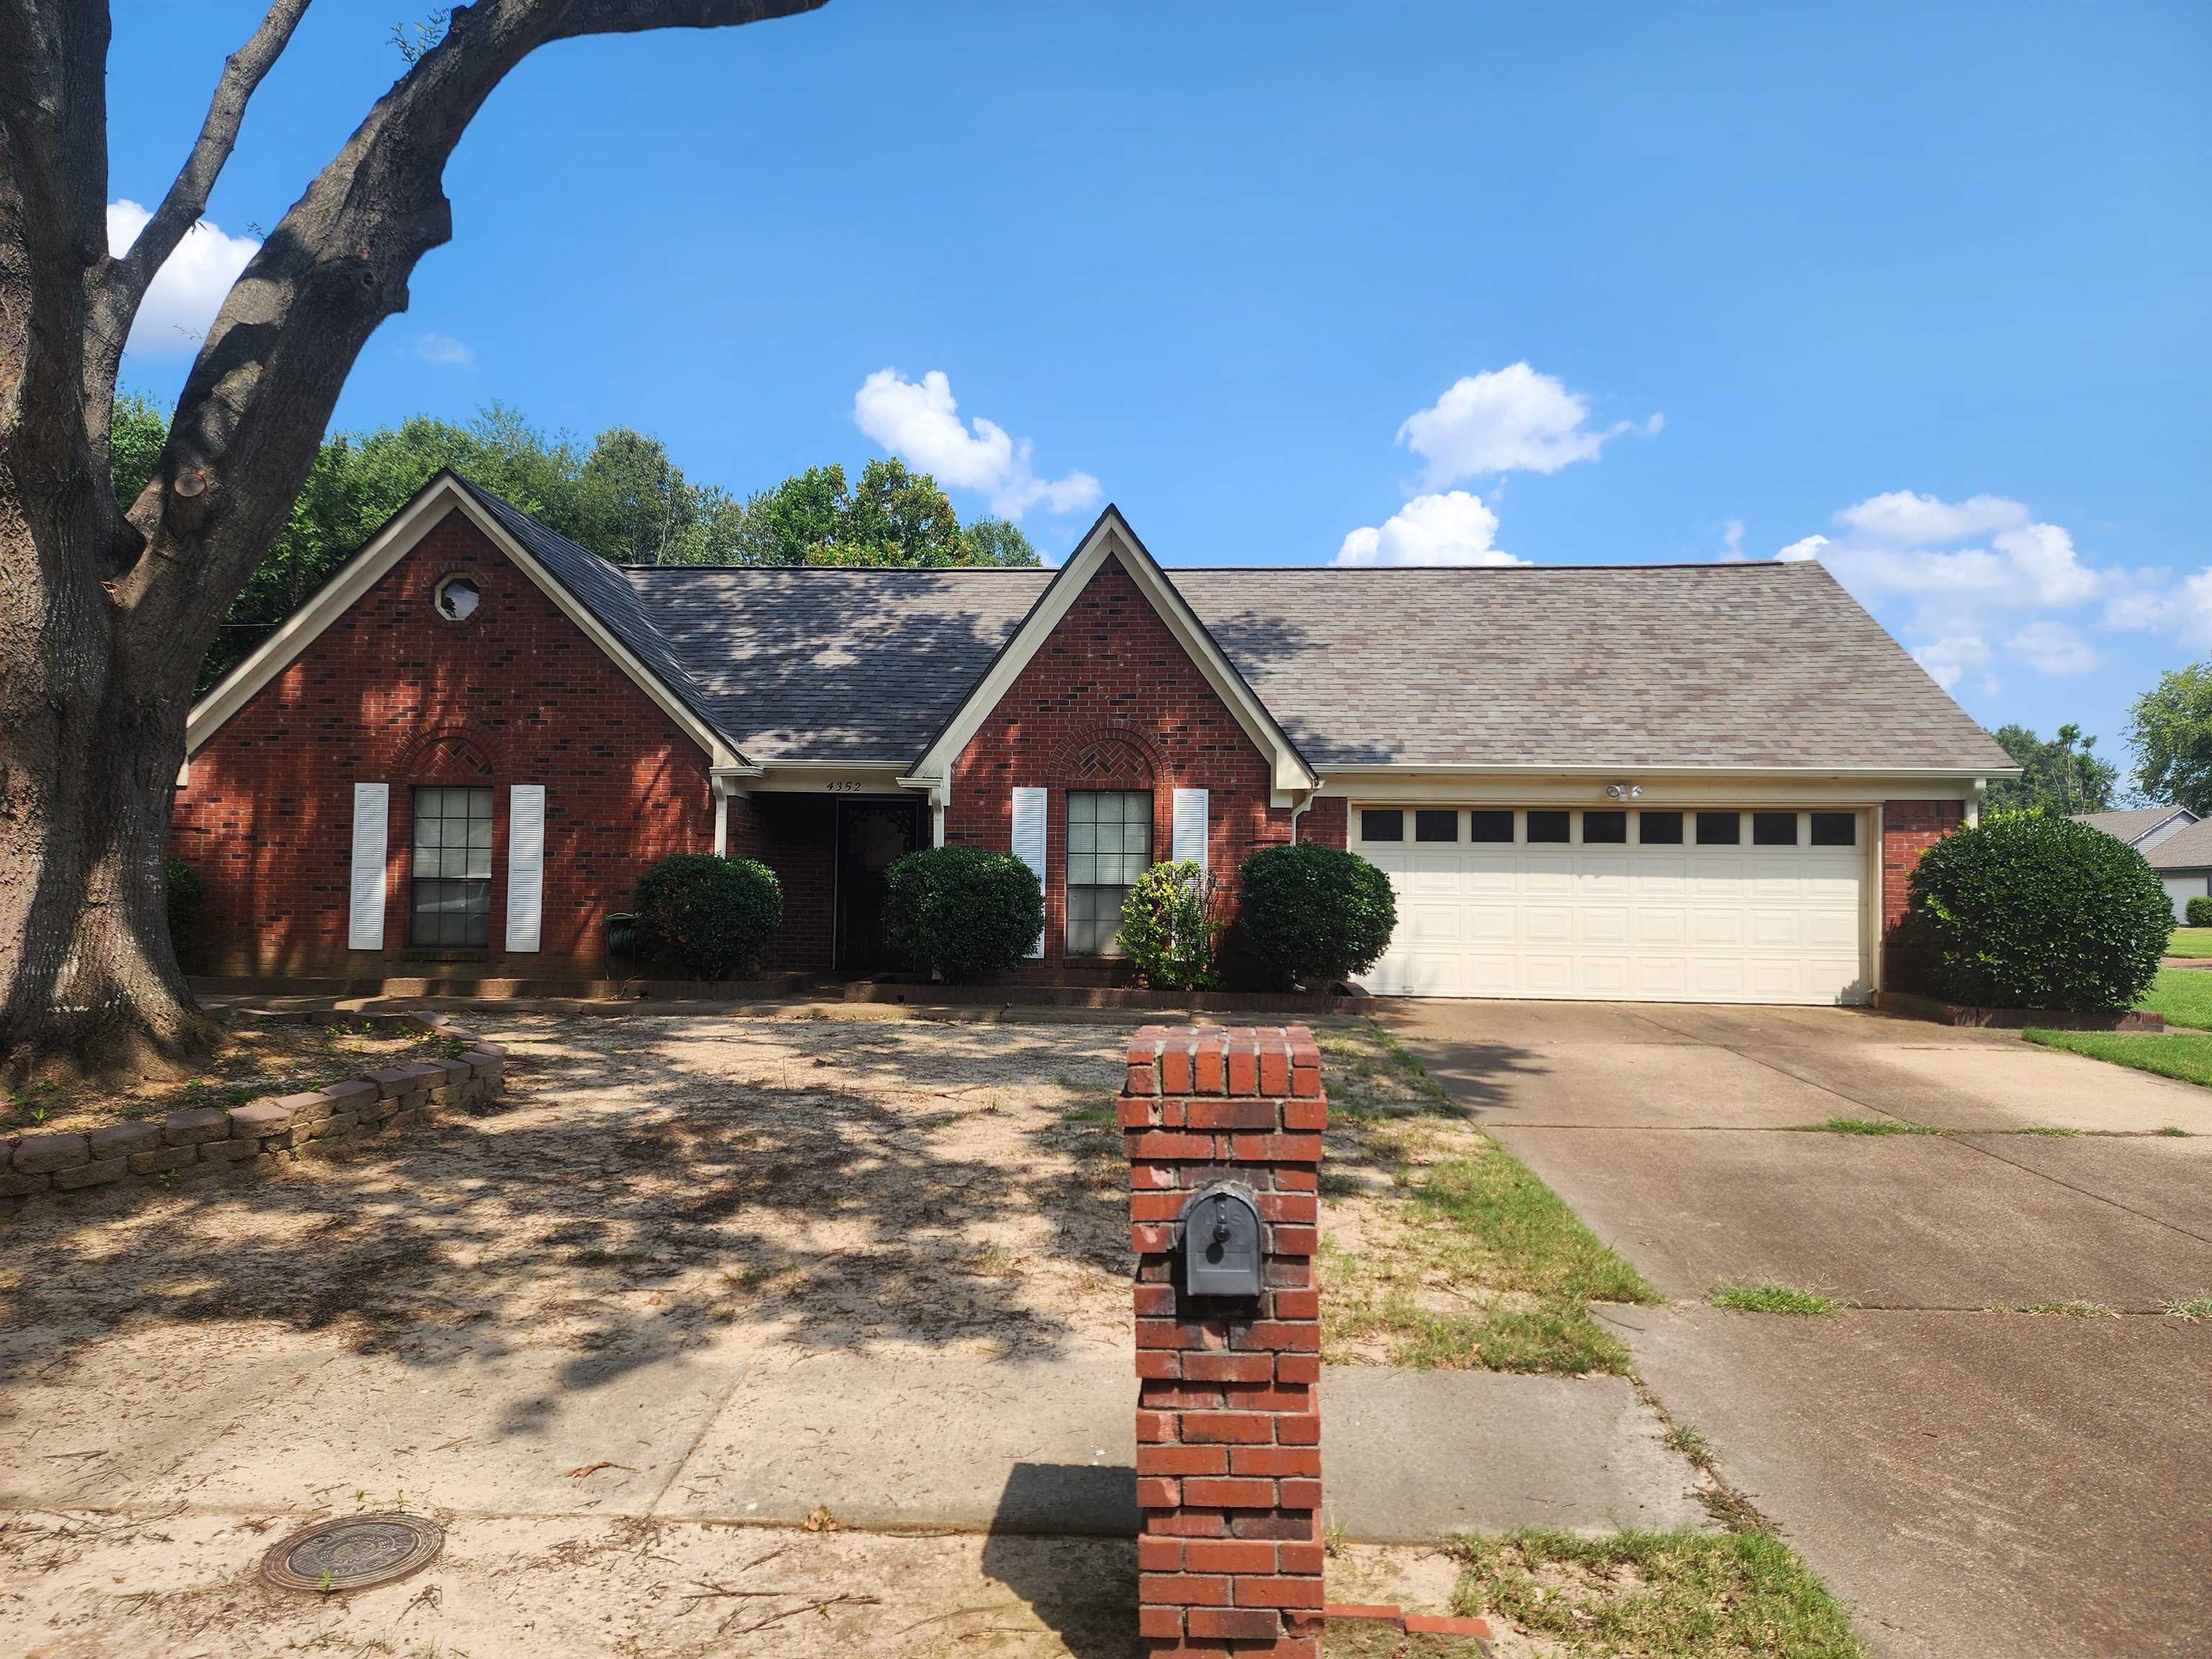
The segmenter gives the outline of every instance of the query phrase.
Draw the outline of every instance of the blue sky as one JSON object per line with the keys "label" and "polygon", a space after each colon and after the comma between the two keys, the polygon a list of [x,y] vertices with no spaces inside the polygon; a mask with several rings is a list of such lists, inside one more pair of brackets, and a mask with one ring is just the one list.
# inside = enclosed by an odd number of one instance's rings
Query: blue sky
{"label": "blue sky", "polygon": [[[1034,5],[836,0],[821,14],[764,27],[566,43],[528,62],[484,110],[447,173],[456,238],[419,266],[410,308],[371,341],[339,409],[346,426],[506,403],[583,435],[619,422],[656,432],[694,477],[749,491],[811,463],[896,452],[945,478],[963,514],[1006,510],[1054,557],[1110,497],[1169,564],[1515,558],[1547,563],[1821,556],[1985,723],[2079,721],[2116,751],[2128,703],[2160,671],[2212,652],[2212,9],[2200,5],[1482,8],[1443,4]],[[314,9],[250,113],[240,152],[134,340],[125,378],[163,397],[180,384],[195,315],[401,67],[383,11],[349,3]],[[221,63],[258,14],[227,0],[118,3],[111,64],[112,200],[152,204],[182,157]]]}

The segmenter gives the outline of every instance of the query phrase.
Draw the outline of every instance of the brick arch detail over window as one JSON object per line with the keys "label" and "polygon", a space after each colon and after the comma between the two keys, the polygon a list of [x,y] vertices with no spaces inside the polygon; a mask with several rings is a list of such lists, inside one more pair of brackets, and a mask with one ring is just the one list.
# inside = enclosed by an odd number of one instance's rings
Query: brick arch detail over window
{"label": "brick arch detail over window", "polygon": [[1170,847],[1173,791],[1182,787],[1209,792],[1209,864],[1224,879],[1255,847],[1291,840],[1290,810],[1271,804],[1272,767],[1126,571],[1111,558],[1101,566],[953,763],[945,829],[946,842],[1011,850],[1012,788],[1041,786],[1048,789],[1045,959],[1024,972],[1051,978],[1068,960],[1066,951],[1066,794],[1070,788],[1147,789],[1154,795],[1154,856]]}
{"label": "brick arch detail over window", "polygon": [[394,763],[397,774],[393,782],[402,784],[490,784],[498,772],[499,747],[490,734],[471,723],[442,723],[413,738],[399,752]]}

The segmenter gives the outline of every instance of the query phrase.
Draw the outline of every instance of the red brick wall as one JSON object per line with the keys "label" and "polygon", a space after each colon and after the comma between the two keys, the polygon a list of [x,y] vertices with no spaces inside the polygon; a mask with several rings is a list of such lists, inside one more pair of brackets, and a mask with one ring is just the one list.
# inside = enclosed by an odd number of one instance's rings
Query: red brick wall
{"label": "red brick wall", "polygon": [[1298,820],[1297,839],[1326,846],[1340,850],[1348,850],[1348,800],[1342,797],[1316,797]]}
{"label": "red brick wall", "polygon": [[[627,908],[638,872],[668,852],[711,850],[714,822],[706,755],[459,512],[451,514],[195,754],[175,801],[173,850],[204,875],[209,889],[203,969],[216,973],[319,975],[398,973],[407,953],[410,785],[453,783],[492,786],[495,816],[489,949],[470,969],[537,977],[589,977],[601,973],[605,914]],[[541,951],[510,957],[504,948],[508,785],[542,782],[547,789]],[[390,785],[385,951],[352,953],[347,947],[353,783],[381,781]],[[441,577],[458,570],[477,580],[483,600],[467,623],[450,623],[433,611],[431,592]]]}
{"label": "red brick wall", "polygon": [[1897,800],[1885,802],[1882,808],[1881,850],[1883,985],[1893,991],[1917,988],[1919,965],[1898,939],[1898,928],[1908,908],[1911,873],[1927,848],[1965,823],[1965,803],[1955,800]]}
{"label": "red brick wall", "polygon": [[[1323,1565],[1318,1297],[1312,1263],[1317,1243],[1318,1170],[1327,1115],[1316,1045],[1307,1028],[1144,1028],[1131,1041],[1119,1114],[1130,1164],[1138,1401],[1136,1421],[1139,1629],[1148,1652],[1319,1656]],[[1260,1211],[1263,1290],[1258,1304],[1183,1293],[1173,1228],[1193,1193],[1226,1177],[1249,1188]]]}
{"label": "red brick wall", "polygon": [[1164,860],[1171,850],[1172,791],[1177,787],[1210,790],[1209,869],[1224,881],[1255,847],[1290,840],[1290,810],[1270,808],[1270,763],[1256,748],[1117,560],[1107,560],[955,762],[945,840],[1011,851],[1012,787],[1041,786],[1048,788],[1046,968],[1064,963],[1066,793],[1074,789],[1150,789],[1154,805],[1153,857]]}
{"label": "red brick wall", "polygon": [[732,797],[728,805],[726,849],[730,855],[756,858],[775,870],[782,885],[783,921],[761,964],[766,971],[827,971],[832,967],[835,896],[835,797],[824,795],[765,793],[751,797]]}

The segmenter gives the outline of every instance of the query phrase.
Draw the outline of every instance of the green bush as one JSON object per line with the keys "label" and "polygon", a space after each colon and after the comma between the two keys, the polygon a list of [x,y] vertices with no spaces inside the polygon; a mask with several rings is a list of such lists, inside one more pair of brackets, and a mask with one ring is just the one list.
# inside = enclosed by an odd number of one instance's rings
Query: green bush
{"label": "green bush", "polygon": [[2188,899],[2185,905],[2186,925],[2191,927],[2212,927],[2212,896],[2197,896]]}
{"label": "green bush", "polygon": [[954,845],[917,851],[896,860],[889,868],[884,927],[887,943],[895,954],[917,971],[935,974],[949,983],[1006,972],[1030,953],[1044,927],[1044,906],[1041,885],[1029,866],[1012,855]]}
{"label": "green bush", "polygon": [[781,922],[781,895],[779,879],[769,867],[754,860],[684,853],[659,860],[639,878],[635,893],[637,942],[646,957],[678,969],[684,977],[699,980],[738,979],[753,966]]}
{"label": "green bush", "polygon": [[1238,935],[1241,949],[1260,977],[1272,986],[1322,988],[1371,967],[1388,948],[1396,921],[1395,896],[1387,874],[1358,856],[1318,842],[1263,848],[1246,858],[1239,872]]}
{"label": "green bush", "polygon": [[198,872],[178,858],[169,857],[165,864],[165,899],[167,926],[174,955],[180,967],[190,967],[198,963],[202,942],[200,933],[206,896],[206,884]]}
{"label": "green bush", "polygon": [[2130,1007],[2149,988],[2173,927],[2170,897],[2140,854],[2102,831],[2057,815],[2006,813],[1954,832],[1926,850],[1912,873],[1908,918],[1934,989],[1955,1001],[1979,1006],[2105,1011]]}
{"label": "green bush", "polygon": [[1214,882],[1195,860],[1158,863],[1147,869],[1125,900],[1118,939],[1127,957],[1152,989],[1184,990],[1211,988],[1217,981],[1216,945],[1221,928],[1216,915]]}

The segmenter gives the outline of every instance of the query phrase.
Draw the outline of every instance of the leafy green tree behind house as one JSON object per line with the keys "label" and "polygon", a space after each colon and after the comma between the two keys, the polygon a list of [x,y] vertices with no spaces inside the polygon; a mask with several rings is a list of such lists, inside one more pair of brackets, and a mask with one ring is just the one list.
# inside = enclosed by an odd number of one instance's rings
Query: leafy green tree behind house
{"label": "leafy green tree behind house", "polygon": [[2118,768],[2094,754],[2095,738],[2084,738],[2075,725],[2061,726],[2053,739],[2046,741],[2026,726],[2008,723],[1991,735],[2023,771],[2021,778],[1990,781],[1985,803],[1990,811],[2045,809],[2066,815],[2108,810],[2115,804],[2118,781]]}
{"label": "leafy green tree behind house", "polygon": [[2138,786],[2149,800],[2175,802],[2201,815],[2212,814],[2212,665],[2194,665],[2162,674],[2155,686],[2134,702],[2126,736],[2135,758]]}
{"label": "leafy green tree behind house", "polygon": [[[1036,551],[1013,524],[986,517],[963,527],[938,482],[894,460],[872,459],[852,486],[841,465],[817,466],[748,498],[688,479],[658,439],[624,427],[605,430],[586,448],[565,434],[547,435],[515,410],[495,403],[464,424],[424,416],[366,433],[337,433],[325,439],[280,534],[251,574],[202,666],[200,686],[211,684],[265,637],[434,474],[450,466],[612,562],[651,564],[1038,565]],[[167,413],[142,396],[126,394],[116,403],[112,441],[118,496],[130,501],[151,476],[167,433]]]}

